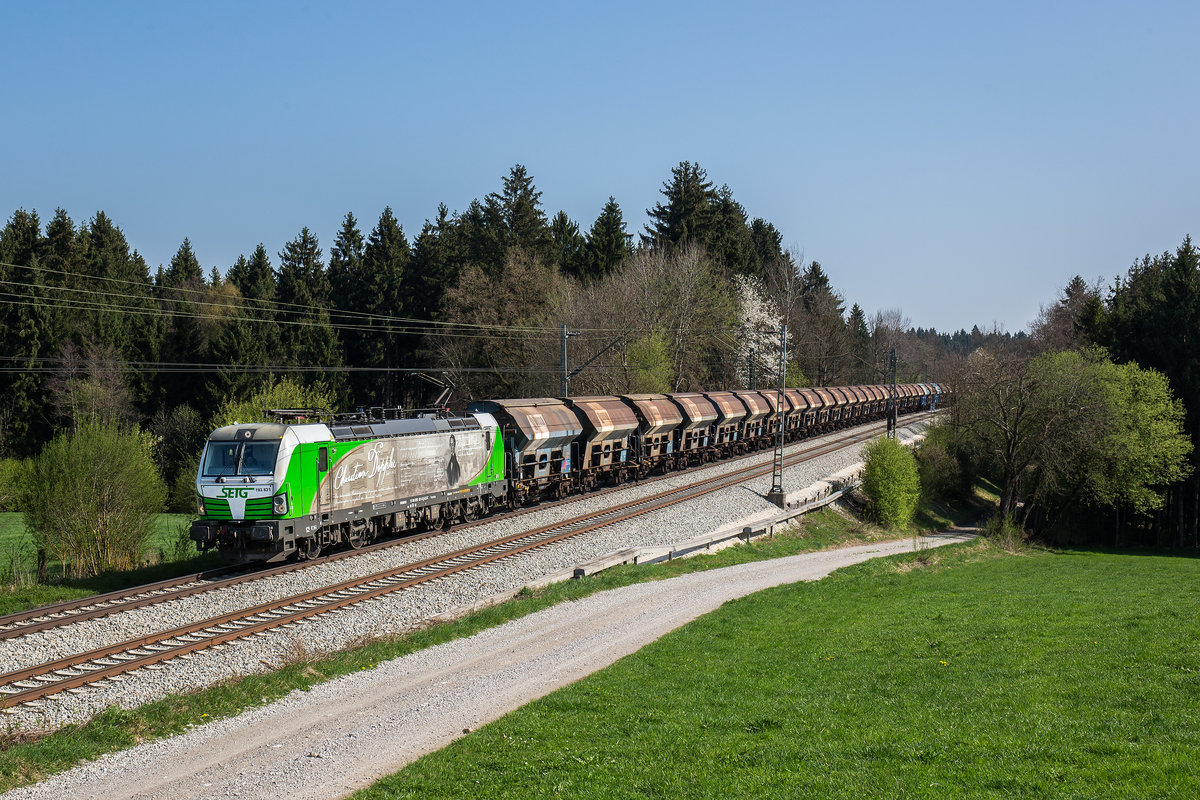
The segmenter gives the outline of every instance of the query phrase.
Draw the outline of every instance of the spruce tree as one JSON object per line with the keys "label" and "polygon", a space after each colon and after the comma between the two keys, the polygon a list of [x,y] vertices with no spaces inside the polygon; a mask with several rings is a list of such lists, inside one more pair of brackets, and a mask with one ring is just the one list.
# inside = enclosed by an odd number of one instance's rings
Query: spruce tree
{"label": "spruce tree", "polygon": [[[208,360],[210,342],[205,341],[201,326],[197,318],[199,314],[211,313],[206,306],[196,304],[205,299],[203,269],[186,237],[161,277],[162,284],[158,288],[166,324],[160,353],[164,362],[176,365],[196,364]],[[195,376],[181,371],[165,370],[158,373],[157,381],[162,401],[168,409],[184,403],[196,404],[202,398],[198,397]]]}
{"label": "spruce tree", "polygon": [[497,215],[501,226],[501,239],[505,256],[512,247],[541,258],[549,258],[551,239],[545,214],[541,206],[541,192],[535,188],[532,178],[523,165],[516,164],[503,182],[502,192],[489,194],[484,205],[491,215]]}
{"label": "spruce tree", "polygon": [[79,344],[91,340],[102,346],[111,346],[123,353],[130,348],[137,320],[135,316],[109,307],[127,300],[114,295],[150,295],[150,287],[131,286],[113,282],[105,279],[125,280],[136,279],[132,265],[132,256],[125,236],[101,210],[80,234],[83,279],[76,288],[91,288],[97,291],[97,307],[75,316],[75,339]]}
{"label": "spruce tree", "polygon": [[848,331],[853,361],[851,375],[856,383],[871,381],[870,335],[864,312],[856,302],[852,307],[848,322]]}
{"label": "spruce tree", "polygon": [[620,267],[628,259],[632,252],[632,235],[627,233],[621,209],[614,197],[610,197],[592,226],[587,237],[586,252],[587,274],[594,279],[602,279]]}
{"label": "spruce tree", "polygon": [[[45,283],[48,288],[67,287],[82,287],[83,281],[73,275],[82,271],[80,241],[74,223],[62,208],[58,208],[47,226],[42,253],[42,264],[45,269]],[[51,323],[54,331],[54,338],[58,345],[74,326],[72,315],[61,310],[53,310]],[[54,292],[55,297],[61,293]]]}
{"label": "spruce tree", "polygon": [[189,241],[186,237],[171,260],[165,274],[165,282],[170,288],[190,287],[194,288],[205,281],[201,265]]}
{"label": "spruce tree", "polygon": [[383,405],[397,403],[398,399],[388,368],[402,366],[418,343],[415,339],[389,330],[395,323],[383,318],[408,317],[412,311],[407,290],[411,256],[410,248],[402,227],[390,208],[386,206],[370,236],[365,249],[362,288],[362,310],[374,316],[366,325],[372,329],[364,339],[359,366],[370,367],[372,372],[353,374],[356,402],[360,404]]}
{"label": "spruce tree", "polygon": [[772,264],[780,263],[786,258],[782,245],[782,233],[777,230],[773,224],[760,218],[755,218],[750,224],[750,230],[751,238],[760,270],[766,272]]}
{"label": "spruce tree", "polygon": [[40,223],[37,213],[17,210],[0,233],[0,279],[11,282],[7,285],[11,295],[7,302],[0,304],[0,358],[11,371],[0,372],[0,397],[6,398],[0,410],[0,455],[31,455],[50,433],[45,412],[45,376],[40,370],[42,359],[52,354],[56,347],[51,309],[52,302],[45,286],[38,256],[47,245],[41,236]]}
{"label": "spruce tree", "polygon": [[698,165],[685,160],[672,170],[671,180],[663,183],[662,193],[666,199],[646,211],[652,221],[647,227],[643,239],[647,244],[658,245],[668,244],[678,246],[689,242],[703,244],[713,224],[713,204],[716,198],[712,182],[707,179],[707,173]]}
{"label": "spruce tree", "polygon": [[[249,260],[241,256],[230,270],[228,276],[243,297],[253,301],[273,301],[276,294],[276,277],[268,255],[263,244],[259,243]],[[259,302],[258,307],[263,307]]]}
{"label": "spruce tree", "polygon": [[[161,315],[146,262],[137,252],[131,252],[124,234],[103,211],[99,210],[79,236],[80,262],[84,287],[96,293],[96,307],[72,317],[72,338],[81,346],[86,345],[98,352],[114,352],[122,360],[129,362],[149,362],[158,360],[162,334]],[[130,374],[131,389],[134,401],[144,413],[152,413],[157,402],[151,372],[135,371]]]}
{"label": "spruce tree", "polygon": [[[347,213],[337,237],[330,251],[328,270],[330,293],[331,321],[342,327],[339,334],[342,361],[349,367],[364,367],[362,352],[368,334],[358,329],[363,323],[361,317],[355,316],[355,312],[364,312],[368,294],[364,285],[363,262],[364,240],[353,213]],[[352,395],[356,395],[358,374],[350,373],[345,384]],[[338,397],[338,405],[349,406],[351,397]]]}
{"label": "spruce tree", "polygon": [[455,217],[453,221],[462,244],[461,261],[454,265],[459,269],[465,263],[477,264],[492,272],[497,272],[502,269],[506,247],[501,210],[498,205],[486,205],[477,199],[472,201],[465,211]]}
{"label": "spruce tree", "polygon": [[413,245],[411,273],[415,284],[409,291],[411,301],[410,316],[424,320],[439,320],[444,295],[448,288],[456,283],[464,258],[465,243],[458,225],[450,216],[446,206],[442,203],[438,208],[438,214],[434,221],[426,220]]}
{"label": "spruce tree", "polygon": [[334,244],[331,248],[328,269],[331,305],[334,309],[355,311],[362,304],[361,289],[362,280],[361,276],[364,242],[362,234],[352,213],[346,213],[342,227]]}
{"label": "spruce tree", "polygon": [[755,248],[745,209],[733,198],[731,189],[724,184],[714,195],[711,206],[711,226],[704,239],[703,243],[711,256],[724,266],[728,274],[740,274],[762,279],[764,275]]}
{"label": "spruce tree", "polygon": [[282,360],[285,365],[303,368],[300,375],[307,386],[322,384],[335,397],[341,397],[344,383],[338,338],[331,324],[329,308],[330,287],[317,237],[306,226],[297,237],[287,243],[279,254],[280,264],[276,298],[283,306],[278,315],[281,323],[281,342]]}
{"label": "spruce tree", "polygon": [[587,271],[586,241],[580,231],[578,224],[571,220],[565,212],[560,210],[550,223],[550,235],[552,243],[552,261],[562,273],[581,279]]}

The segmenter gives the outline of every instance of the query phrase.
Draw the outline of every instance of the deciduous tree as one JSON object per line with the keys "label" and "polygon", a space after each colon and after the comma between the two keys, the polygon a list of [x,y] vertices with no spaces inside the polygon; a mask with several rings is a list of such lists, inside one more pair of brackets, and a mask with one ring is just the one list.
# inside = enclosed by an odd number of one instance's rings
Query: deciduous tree
{"label": "deciduous tree", "polygon": [[25,521],[38,546],[63,563],[64,569],[76,577],[89,577],[108,570],[129,569],[138,564],[155,519],[165,503],[166,490],[153,462],[153,442],[150,435],[90,422],[73,432],[59,435],[31,462],[24,486]]}

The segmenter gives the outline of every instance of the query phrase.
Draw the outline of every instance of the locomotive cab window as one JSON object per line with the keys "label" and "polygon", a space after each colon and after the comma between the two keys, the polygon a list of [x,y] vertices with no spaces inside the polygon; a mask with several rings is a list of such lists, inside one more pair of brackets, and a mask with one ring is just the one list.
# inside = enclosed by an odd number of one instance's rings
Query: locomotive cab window
{"label": "locomotive cab window", "polygon": [[276,456],[279,446],[278,442],[248,442],[243,444],[240,469],[238,474],[255,476],[270,475],[274,472]]}
{"label": "locomotive cab window", "polygon": [[205,477],[235,476],[261,476],[273,474],[279,443],[275,442],[209,442],[205,456],[203,473]]}
{"label": "locomotive cab window", "polygon": [[210,442],[205,456],[204,475],[210,477],[236,474],[237,452],[240,447],[240,443],[222,443]]}

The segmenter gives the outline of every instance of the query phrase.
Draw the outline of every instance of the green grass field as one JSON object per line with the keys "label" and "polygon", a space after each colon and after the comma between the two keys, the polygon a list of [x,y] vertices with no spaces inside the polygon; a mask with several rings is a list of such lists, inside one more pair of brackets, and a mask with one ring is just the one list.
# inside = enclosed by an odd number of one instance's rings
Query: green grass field
{"label": "green grass field", "polygon": [[303,653],[273,672],[232,681],[191,694],[173,697],[132,710],[110,709],[81,726],[70,726],[49,735],[18,729],[0,729],[0,792],[35,781],[74,764],[148,739],[175,734],[189,727],[240,713],[244,708],[266,704],[294,690],[307,688],[344,674],[370,668],[380,662],[483,630],[550,606],[612,588],[704,570],[831,547],[896,537],[871,526],[865,526],[829,510],[807,516],[802,531],[704,555],[657,565],[626,566],[524,593],[507,603],[475,612],[460,620],[436,625],[404,636],[377,640],[364,646],[320,658],[306,658]]}
{"label": "green grass field", "polygon": [[[1200,726],[1195,724],[1200,696],[1200,559],[1145,554],[1027,550],[1014,554],[983,542],[874,562],[839,572],[822,582],[775,589],[731,604],[592,677],[509,715],[358,795],[360,799],[389,797],[936,797],[1193,797],[1200,791]],[[45,736],[15,729],[0,736],[0,792],[89,758],[233,714],[301,688],[606,588],[878,537],[881,533],[827,510],[807,518],[803,532],[662,565],[623,567],[530,593],[454,622],[319,659],[298,658],[278,670],[127,711],[112,709],[88,723]],[[977,508],[937,510],[934,517],[974,518]]]}
{"label": "green grass field", "polygon": [[1200,783],[1200,559],[1090,552],[1032,552],[994,557],[996,551],[969,546],[869,563],[841,571],[825,581],[778,588],[733,603],[579,683],[514,712],[357,795],[356,799],[427,797],[727,798],[732,797],[1087,797],[1104,798],[1197,797]]}
{"label": "green grass field", "polygon": [[107,574],[84,580],[63,580],[60,562],[50,561],[47,566],[48,577],[52,582],[47,585],[36,585],[36,547],[26,531],[22,514],[18,512],[2,512],[0,516],[0,616],[40,605],[83,597],[101,592],[143,584],[175,575],[198,571],[215,566],[218,562],[216,554],[199,556],[191,542],[181,542],[181,535],[192,517],[181,514],[159,514],[155,529],[143,552],[146,565],[134,570]]}

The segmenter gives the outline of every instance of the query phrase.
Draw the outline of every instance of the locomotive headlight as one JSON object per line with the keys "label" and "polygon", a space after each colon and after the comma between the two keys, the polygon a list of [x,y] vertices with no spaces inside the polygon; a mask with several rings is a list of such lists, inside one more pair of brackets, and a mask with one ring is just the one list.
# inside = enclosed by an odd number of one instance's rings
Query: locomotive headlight
{"label": "locomotive headlight", "polygon": [[286,493],[282,493],[273,497],[273,510],[275,514],[282,515],[288,512],[288,503]]}
{"label": "locomotive headlight", "polygon": [[206,513],[203,497],[198,495],[196,498],[196,505],[197,513],[202,516]]}

